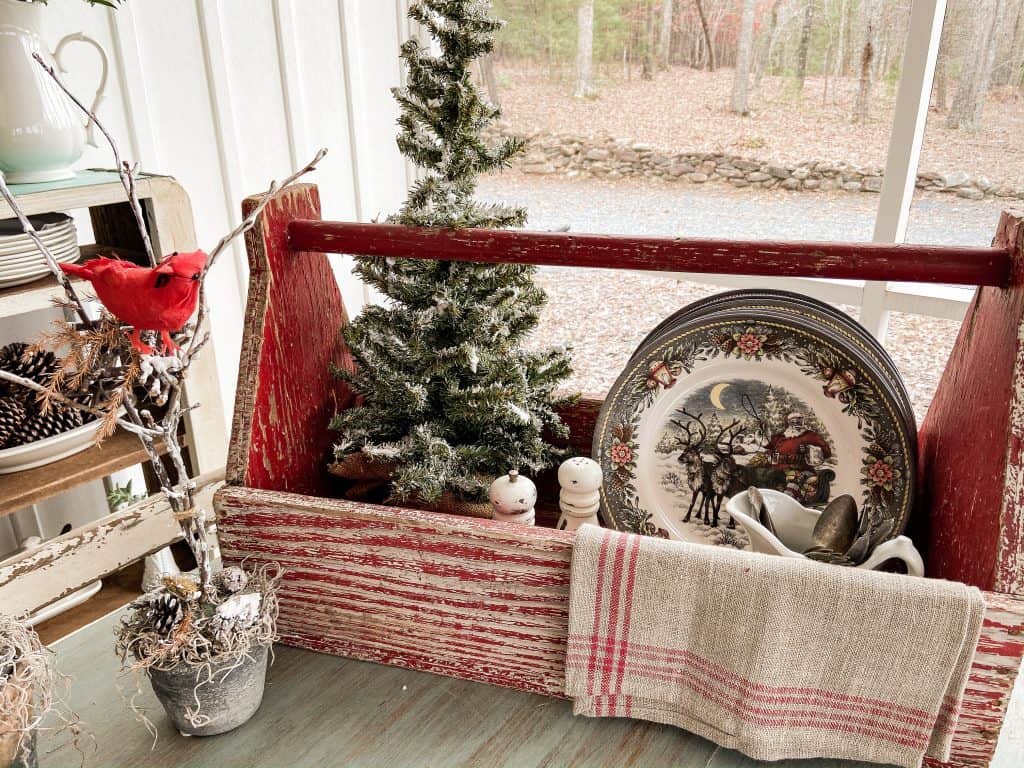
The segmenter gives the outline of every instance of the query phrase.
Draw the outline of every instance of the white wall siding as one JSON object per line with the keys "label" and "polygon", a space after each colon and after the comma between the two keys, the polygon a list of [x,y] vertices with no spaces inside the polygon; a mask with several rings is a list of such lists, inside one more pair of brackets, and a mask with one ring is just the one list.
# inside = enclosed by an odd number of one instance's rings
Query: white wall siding
{"label": "white wall siding", "polygon": [[[140,161],[144,170],[176,176],[191,196],[199,244],[207,249],[238,220],[242,197],[260,191],[325,145],[330,152],[313,179],[320,185],[325,216],[338,219],[369,219],[393,212],[404,197],[407,169],[394,144],[396,110],[389,89],[400,82],[398,47],[408,31],[404,19],[404,0],[175,0],[171,2],[129,2],[115,12],[92,8],[80,0],[50,0],[46,36],[51,45],[70,32],[83,31],[99,40],[111,58],[111,77],[100,115],[121,142],[123,153]],[[212,321],[225,403],[233,402],[246,277],[244,247],[239,243],[211,274]],[[69,79],[78,93],[90,94],[99,71],[95,53],[85,46],[68,46]],[[338,259],[336,269],[350,315],[363,305],[364,289],[350,277],[350,260]],[[109,151],[103,146],[86,152],[80,167],[111,167]]]}

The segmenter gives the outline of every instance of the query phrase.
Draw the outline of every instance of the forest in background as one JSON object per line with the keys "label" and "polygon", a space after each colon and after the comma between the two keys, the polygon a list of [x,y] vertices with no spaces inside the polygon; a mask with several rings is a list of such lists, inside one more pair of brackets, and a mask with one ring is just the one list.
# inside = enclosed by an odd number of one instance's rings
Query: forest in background
{"label": "forest in background", "polygon": [[[874,89],[879,83],[897,84],[905,47],[911,0],[494,0],[496,13],[507,21],[494,54],[496,61],[525,63],[544,68],[550,79],[562,81],[577,99],[598,95],[603,82],[654,78],[656,73],[679,65],[709,72],[722,68],[734,70],[730,90],[722,95],[722,103],[736,114],[745,115],[765,76],[787,79],[794,93],[801,94],[809,77],[823,80],[823,87],[815,89],[824,102],[845,110],[853,122],[869,119]],[[993,91],[1007,92],[1006,99],[1024,97],[1024,0],[949,0],[937,62],[932,108],[944,114],[944,128],[977,128],[983,117],[987,99]],[[497,98],[499,85],[494,77],[485,73]],[[842,88],[829,85],[853,80],[856,88]]]}

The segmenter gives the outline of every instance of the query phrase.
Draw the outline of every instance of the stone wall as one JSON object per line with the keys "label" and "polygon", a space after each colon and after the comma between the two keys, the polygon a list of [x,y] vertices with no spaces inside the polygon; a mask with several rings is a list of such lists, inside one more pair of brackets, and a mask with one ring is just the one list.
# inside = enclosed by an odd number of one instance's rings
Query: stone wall
{"label": "stone wall", "polygon": [[[671,182],[698,184],[717,182],[739,187],[777,188],[794,191],[835,191],[879,193],[882,189],[883,169],[813,161],[789,164],[767,162],[753,158],[720,153],[676,152],[662,150],[646,144],[615,139],[606,135],[577,136],[562,134],[537,133],[530,136],[528,151],[513,164],[526,174],[561,174],[568,177],[595,177],[609,179],[629,177],[656,178]],[[988,197],[1024,199],[1024,184],[994,183],[983,176],[973,177],[964,172],[939,173],[921,172],[917,178],[917,187],[924,190],[955,194],[962,198],[979,200]],[[506,124],[498,127],[499,135],[513,134]]]}

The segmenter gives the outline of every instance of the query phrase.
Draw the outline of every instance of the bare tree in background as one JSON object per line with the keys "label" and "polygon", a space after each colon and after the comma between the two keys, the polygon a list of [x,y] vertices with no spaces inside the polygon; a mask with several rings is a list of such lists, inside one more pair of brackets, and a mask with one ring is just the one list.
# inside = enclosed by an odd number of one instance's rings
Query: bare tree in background
{"label": "bare tree in background", "polygon": [[868,118],[870,111],[870,100],[872,84],[872,67],[875,55],[875,50],[879,12],[881,4],[879,0],[866,0],[864,8],[864,21],[862,42],[859,66],[860,70],[858,89],[853,116],[854,122],[865,122]]}
{"label": "bare tree in background", "polygon": [[940,111],[945,111],[948,105],[949,61],[952,54],[952,38],[955,25],[951,16],[952,9],[950,8],[944,21],[936,60],[933,95],[933,106]]}
{"label": "bare tree in background", "polygon": [[815,0],[806,0],[797,54],[796,77],[798,91],[802,92],[805,83],[809,50],[814,21],[815,5]]}
{"label": "bare tree in background", "polygon": [[703,35],[707,52],[707,65],[708,71],[715,71],[717,65],[713,41],[710,32],[708,20],[705,8],[702,0],[694,0],[700,21]]}
{"label": "bare tree in background", "polygon": [[595,93],[592,72],[593,59],[594,15],[594,0],[581,0],[577,9],[577,23],[578,27],[577,40],[576,72],[577,76],[574,94],[575,98],[587,98]]}
{"label": "bare tree in background", "polygon": [[782,0],[773,0],[768,13],[767,31],[760,36],[759,49],[754,66],[755,73],[754,78],[754,87],[755,91],[760,85],[764,74],[771,69],[773,57],[779,30],[779,11]]}
{"label": "bare tree in background", "polygon": [[660,30],[658,54],[658,64],[660,68],[667,69],[669,65],[669,61],[672,33],[673,7],[673,0],[662,0],[661,26]]}
{"label": "bare tree in background", "polygon": [[742,0],[743,4],[740,29],[738,41],[737,56],[732,90],[731,105],[732,111],[740,115],[749,115],[749,83],[753,49],[754,20],[756,0]]}
{"label": "bare tree in background", "polygon": [[491,54],[481,57],[478,61],[479,65],[480,77],[484,85],[487,95],[488,100],[496,107],[500,107],[500,95]]}
{"label": "bare tree in background", "polygon": [[971,40],[963,60],[963,67],[958,88],[947,119],[947,127],[952,129],[976,127],[980,121],[991,77],[996,51],[997,35],[1004,5],[1003,0],[976,0],[976,10]]}
{"label": "bare tree in background", "polygon": [[642,34],[641,78],[645,80],[653,80],[655,68],[655,53],[656,37],[655,8],[647,3],[643,3],[644,28]]}

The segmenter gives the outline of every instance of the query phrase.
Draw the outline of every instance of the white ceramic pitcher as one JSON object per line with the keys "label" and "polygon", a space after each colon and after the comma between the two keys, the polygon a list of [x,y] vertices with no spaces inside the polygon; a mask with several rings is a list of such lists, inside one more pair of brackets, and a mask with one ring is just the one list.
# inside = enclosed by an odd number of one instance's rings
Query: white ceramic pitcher
{"label": "white ceramic pitcher", "polygon": [[[806,558],[801,552],[811,545],[814,525],[821,511],[805,508],[787,494],[769,489],[758,489],[769,505],[776,533],[771,532],[756,519],[746,490],[727,500],[726,511],[741,525],[748,535],[753,551],[793,558]],[[919,577],[924,576],[924,565],[922,557],[908,537],[901,535],[879,544],[865,561],[856,567],[867,570],[874,570],[887,561],[895,559],[903,562],[909,575]]]}
{"label": "white ceramic pitcher", "polygon": [[94,113],[101,100],[107,79],[108,63],[105,52],[95,40],[81,33],[65,36],[51,55],[42,40],[45,13],[54,11],[41,2],[24,2],[20,0],[0,0],[0,169],[9,183],[38,183],[74,177],[72,166],[82,156],[86,142],[94,146],[91,122],[85,121],[67,97],[32,57],[36,52],[48,63],[64,71],[60,63],[61,52],[67,44],[77,41],[91,44],[100,55],[102,66],[100,82],[91,106]]}

